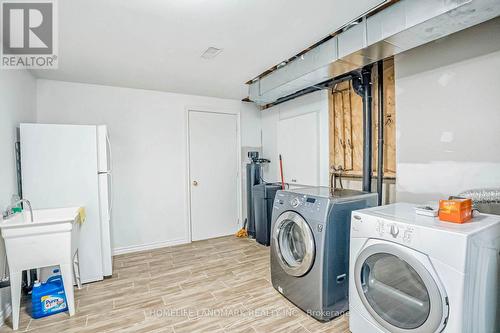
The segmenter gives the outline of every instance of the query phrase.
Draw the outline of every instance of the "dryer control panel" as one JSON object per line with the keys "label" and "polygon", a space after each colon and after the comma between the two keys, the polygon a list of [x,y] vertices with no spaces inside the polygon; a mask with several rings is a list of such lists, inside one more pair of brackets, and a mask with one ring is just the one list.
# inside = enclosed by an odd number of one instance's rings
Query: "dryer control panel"
{"label": "dryer control panel", "polygon": [[409,245],[414,241],[416,231],[414,226],[381,218],[377,218],[373,221],[373,217],[369,218],[360,214],[353,214],[351,222],[351,235],[358,238],[361,234],[368,237],[376,236],[378,238]]}
{"label": "dryer control panel", "polygon": [[387,238],[395,240],[399,240],[405,243],[410,244],[412,240],[414,231],[414,227],[403,224],[398,223],[391,221],[390,222],[383,219],[378,219],[376,225],[376,231],[378,235],[382,238]]}

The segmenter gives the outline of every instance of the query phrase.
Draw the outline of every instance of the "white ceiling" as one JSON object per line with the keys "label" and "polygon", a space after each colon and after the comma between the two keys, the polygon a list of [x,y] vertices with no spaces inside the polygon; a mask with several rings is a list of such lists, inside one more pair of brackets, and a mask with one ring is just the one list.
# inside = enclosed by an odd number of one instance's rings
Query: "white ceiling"
{"label": "white ceiling", "polygon": [[[312,1],[296,0],[59,0],[59,70],[35,70],[36,77],[51,79],[138,88],[228,98],[240,99],[248,95],[245,82],[278,63],[294,55],[360,15],[381,0],[316,0]],[[199,57],[210,46],[224,49],[215,59],[207,60]]]}

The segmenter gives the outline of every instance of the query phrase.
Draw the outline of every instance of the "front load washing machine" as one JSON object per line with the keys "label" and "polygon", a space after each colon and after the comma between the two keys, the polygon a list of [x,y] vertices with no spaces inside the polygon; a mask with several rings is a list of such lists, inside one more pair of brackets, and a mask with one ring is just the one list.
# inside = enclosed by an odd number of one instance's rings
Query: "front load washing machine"
{"label": "front load washing machine", "polygon": [[277,192],[273,207],[273,215],[271,246],[271,275],[273,287],[302,310],[319,320],[326,321],[338,316],[348,310],[349,235],[351,212],[359,209],[376,206],[378,194],[349,190],[332,190],[327,187],[311,187]]}
{"label": "front load washing machine", "polygon": [[414,204],[399,203],[353,212],[351,225],[350,266],[350,329],[352,333],[467,333],[471,332],[500,333],[500,288],[500,216],[482,214],[468,223],[460,224],[441,222],[438,218],[416,215]]}

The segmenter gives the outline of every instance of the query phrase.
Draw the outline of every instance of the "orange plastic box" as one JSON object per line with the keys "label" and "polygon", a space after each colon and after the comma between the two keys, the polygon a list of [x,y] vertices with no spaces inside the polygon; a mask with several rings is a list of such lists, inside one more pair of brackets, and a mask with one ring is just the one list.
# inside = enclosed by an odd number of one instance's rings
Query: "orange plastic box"
{"label": "orange plastic box", "polygon": [[453,199],[451,200],[440,200],[439,205],[439,219],[442,221],[458,223],[463,223],[469,221],[472,217],[472,199]]}

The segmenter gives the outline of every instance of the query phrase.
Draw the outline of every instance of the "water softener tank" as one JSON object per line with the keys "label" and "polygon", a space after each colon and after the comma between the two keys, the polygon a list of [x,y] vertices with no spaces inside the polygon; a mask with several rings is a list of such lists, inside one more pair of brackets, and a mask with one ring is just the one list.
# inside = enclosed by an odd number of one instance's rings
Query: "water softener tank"
{"label": "water softener tank", "polygon": [[267,159],[259,158],[259,153],[255,151],[252,151],[247,153],[250,161],[246,166],[246,178],[247,182],[246,186],[247,202],[247,228],[248,234],[250,238],[255,238],[256,233],[255,228],[255,219],[254,202],[252,190],[253,186],[262,183],[262,164],[271,162]]}

